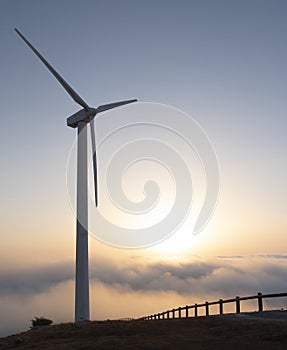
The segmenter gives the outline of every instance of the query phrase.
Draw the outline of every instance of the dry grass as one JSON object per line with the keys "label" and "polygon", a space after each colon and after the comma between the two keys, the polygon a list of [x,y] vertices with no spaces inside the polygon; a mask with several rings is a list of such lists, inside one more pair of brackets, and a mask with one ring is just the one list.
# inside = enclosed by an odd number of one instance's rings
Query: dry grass
{"label": "dry grass", "polygon": [[139,349],[195,349],[245,350],[252,349],[268,350],[275,349],[287,349],[287,312],[280,312],[274,313],[265,312],[261,314],[214,316],[185,319],[142,321],[120,321],[88,322],[76,324],[61,324],[27,332],[0,339],[0,349],[8,349],[31,350],[35,349],[48,350],[52,349],[63,350],[90,350],[95,349],[99,350],[112,349],[122,350]]}

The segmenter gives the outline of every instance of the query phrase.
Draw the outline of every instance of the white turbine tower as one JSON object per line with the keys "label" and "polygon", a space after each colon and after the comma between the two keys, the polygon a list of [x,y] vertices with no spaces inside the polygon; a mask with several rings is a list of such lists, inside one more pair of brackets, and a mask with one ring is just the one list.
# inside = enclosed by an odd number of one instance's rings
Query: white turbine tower
{"label": "white turbine tower", "polygon": [[15,30],[18,34],[44,64],[54,76],[72,98],[76,102],[84,108],[67,118],[67,125],[73,128],[78,128],[77,149],[77,224],[76,228],[77,232],[76,245],[76,272],[75,295],[75,320],[76,322],[90,319],[89,302],[89,284],[88,249],[88,196],[87,143],[87,125],[90,124],[92,146],[94,178],[95,198],[95,204],[98,205],[97,174],[96,144],[94,126],[94,117],[99,113],[117,107],[138,101],[135,99],[117,102],[99,106],[95,109],[90,107],[54,69],[46,60],[31,44],[16,28]]}

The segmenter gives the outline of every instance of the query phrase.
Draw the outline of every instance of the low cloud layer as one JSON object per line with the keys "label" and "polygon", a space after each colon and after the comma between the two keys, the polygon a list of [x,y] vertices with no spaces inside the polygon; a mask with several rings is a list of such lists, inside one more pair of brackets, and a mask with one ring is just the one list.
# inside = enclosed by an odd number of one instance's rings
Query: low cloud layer
{"label": "low cloud layer", "polygon": [[[258,291],[269,292],[287,292],[287,255],[282,255],[250,256],[246,257],[240,256],[222,256],[208,261],[196,260],[189,263],[162,263],[151,262],[143,264],[133,261],[129,264],[119,265],[109,262],[91,262],[91,279],[102,284],[114,289],[138,292],[147,292],[170,291],[182,295],[215,293],[225,295],[230,294],[232,295],[254,293]],[[0,270],[0,297],[27,297],[43,293],[57,285],[74,279],[74,265],[70,262],[65,264],[52,265],[41,268],[33,268],[17,270]]]}
{"label": "low cloud layer", "polygon": [[67,281],[73,279],[74,273],[74,268],[70,262],[66,264],[58,264],[37,268],[32,268],[13,270],[5,269],[7,270],[0,270],[0,297],[9,296],[17,296],[21,297],[30,296],[42,293],[59,284]]}
{"label": "low cloud layer", "polygon": [[226,294],[248,293],[258,291],[270,292],[287,291],[287,259],[281,256],[271,257],[260,257],[256,257],[221,259],[214,259],[213,261],[205,262],[199,261],[177,265],[165,263],[155,264],[150,264],[143,267],[139,265],[120,267],[104,265],[95,271],[96,278],[105,284],[120,288],[127,288],[134,291],[172,291],[182,295],[195,294],[206,294],[212,292]]}

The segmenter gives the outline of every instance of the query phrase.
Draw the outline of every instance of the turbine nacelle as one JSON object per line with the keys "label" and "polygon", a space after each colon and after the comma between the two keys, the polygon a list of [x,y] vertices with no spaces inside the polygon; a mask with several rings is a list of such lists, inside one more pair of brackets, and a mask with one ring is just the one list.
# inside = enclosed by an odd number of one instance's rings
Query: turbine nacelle
{"label": "turbine nacelle", "polygon": [[71,116],[67,118],[67,125],[70,127],[75,128],[77,127],[79,122],[82,122],[89,123],[93,117],[97,114],[97,110],[94,108],[89,108],[88,110],[82,109]]}
{"label": "turbine nacelle", "polygon": [[133,99],[129,100],[119,101],[103,105],[98,106],[96,109],[88,106],[87,104],[83,105],[84,108],[71,116],[67,119],[67,125],[73,128],[77,127],[79,122],[83,122],[88,123],[93,120],[96,114],[112,109],[123,106],[124,105],[132,103],[137,102],[137,99]]}

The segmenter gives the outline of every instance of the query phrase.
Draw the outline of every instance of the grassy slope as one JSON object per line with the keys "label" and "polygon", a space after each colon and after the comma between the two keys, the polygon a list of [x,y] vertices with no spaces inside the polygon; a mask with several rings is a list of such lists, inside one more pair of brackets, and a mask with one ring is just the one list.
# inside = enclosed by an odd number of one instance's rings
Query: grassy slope
{"label": "grassy slope", "polygon": [[0,339],[0,350],[5,349],[33,350],[34,349],[52,350],[79,349],[83,350],[102,349],[177,349],[229,349],[235,350],[262,349],[287,349],[287,312],[279,312],[281,317],[268,317],[268,313],[260,313],[265,317],[253,317],[241,315],[236,316],[214,316],[185,319],[145,321],[118,321],[88,322],[77,324],[62,324],[48,327],[38,330],[31,330],[27,332]]}

